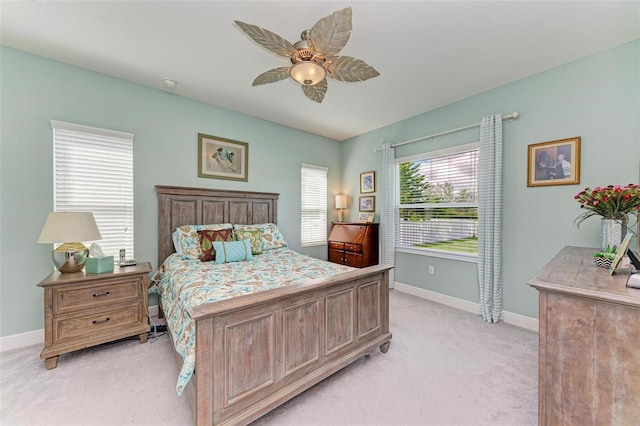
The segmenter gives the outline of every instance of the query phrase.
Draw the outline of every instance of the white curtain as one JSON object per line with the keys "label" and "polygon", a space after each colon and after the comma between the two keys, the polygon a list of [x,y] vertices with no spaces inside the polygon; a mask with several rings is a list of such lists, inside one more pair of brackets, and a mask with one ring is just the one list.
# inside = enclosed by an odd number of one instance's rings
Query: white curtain
{"label": "white curtain", "polygon": [[[381,190],[382,194],[382,201],[380,213],[381,251],[381,264],[394,265],[395,260],[394,251],[396,227],[395,208],[396,189],[395,182],[395,165],[394,150],[388,142],[382,146],[382,168],[381,178],[382,186]],[[389,286],[393,289],[394,283],[394,269],[390,271],[390,279]]]}
{"label": "white curtain", "polygon": [[501,262],[502,258],[502,116],[498,114],[482,118],[480,129],[479,185],[478,224],[478,271],[481,313],[485,321],[492,323],[502,320],[502,306],[503,296]]}

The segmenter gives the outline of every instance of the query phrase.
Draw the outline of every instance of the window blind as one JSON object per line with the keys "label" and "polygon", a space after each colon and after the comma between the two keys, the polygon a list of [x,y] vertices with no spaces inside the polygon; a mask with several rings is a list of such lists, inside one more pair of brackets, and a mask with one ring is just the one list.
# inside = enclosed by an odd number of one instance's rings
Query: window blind
{"label": "window blind", "polygon": [[54,211],[89,211],[93,213],[102,237],[98,242],[107,256],[113,255],[117,262],[120,249],[125,248],[127,258],[134,258],[134,210],[133,187],[133,134],[51,120],[54,141]]}
{"label": "window blind", "polygon": [[396,246],[460,253],[477,254],[478,182],[478,164],[479,154],[477,143],[445,151],[421,154],[408,159],[397,159],[398,192],[399,196],[397,210],[398,229]]}
{"label": "window blind", "polygon": [[327,180],[328,168],[325,167],[303,164],[301,168],[301,246],[308,246],[326,244],[327,240]]}

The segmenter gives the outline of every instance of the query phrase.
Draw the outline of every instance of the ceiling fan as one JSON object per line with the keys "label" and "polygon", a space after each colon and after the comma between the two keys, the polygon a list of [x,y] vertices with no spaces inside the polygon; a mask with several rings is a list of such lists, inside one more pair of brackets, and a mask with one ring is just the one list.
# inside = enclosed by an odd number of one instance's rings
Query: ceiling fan
{"label": "ceiling fan", "polygon": [[234,21],[240,29],[260,45],[275,54],[289,58],[292,66],[280,67],[264,72],[253,81],[253,86],[280,81],[290,77],[302,85],[303,94],[315,102],[322,103],[327,90],[327,77],[346,82],[353,82],[362,81],[378,76],[379,72],[362,60],[348,56],[336,56],[347,45],[352,27],[352,8],[347,7],[321,19],[309,30],[302,31],[301,40],[294,44],[272,32],[254,25],[238,21]]}

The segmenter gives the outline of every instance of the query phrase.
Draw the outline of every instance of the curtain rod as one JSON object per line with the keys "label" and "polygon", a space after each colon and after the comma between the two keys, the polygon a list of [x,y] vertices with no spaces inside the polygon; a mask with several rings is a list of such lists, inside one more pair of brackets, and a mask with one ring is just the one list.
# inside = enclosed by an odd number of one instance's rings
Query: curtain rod
{"label": "curtain rod", "polygon": [[[476,123],[454,129],[426,136],[420,137],[415,139],[397,143],[391,145],[391,148],[423,140],[445,135],[448,134],[480,126],[481,124],[480,122]],[[502,119],[517,119],[520,115],[518,111],[514,111],[512,114],[502,116]],[[379,152],[383,149],[380,147],[374,149],[374,152]]]}

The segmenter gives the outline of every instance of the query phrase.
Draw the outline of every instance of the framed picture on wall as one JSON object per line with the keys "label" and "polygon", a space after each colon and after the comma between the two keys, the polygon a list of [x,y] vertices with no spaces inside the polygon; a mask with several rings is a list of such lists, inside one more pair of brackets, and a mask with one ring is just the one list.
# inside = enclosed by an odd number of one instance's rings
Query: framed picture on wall
{"label": "framed picture on wall", "polygon": [[580,184],[580,148],[581,136],[571,138],[528,145],[527,187],[541,186]]}
{"label": "framed picture on wall", "polygon": [[375,196],[363,196],[359,197],[359,211],[364,212],[375,212]]}
{"label": "framed picture on wall", "polygon": [[198,177],[221,179],[244,181],[248,181],[248,143],[198,133]]}
{"label": "framed picture on wall", "polygon": [[375,193],[375,171],[370,171],[366,172],[360,174],[360,193]]}

